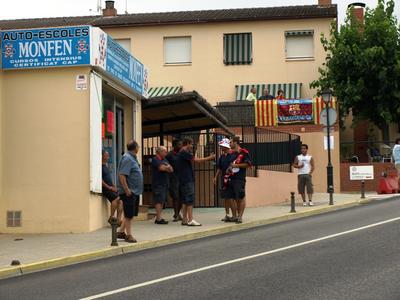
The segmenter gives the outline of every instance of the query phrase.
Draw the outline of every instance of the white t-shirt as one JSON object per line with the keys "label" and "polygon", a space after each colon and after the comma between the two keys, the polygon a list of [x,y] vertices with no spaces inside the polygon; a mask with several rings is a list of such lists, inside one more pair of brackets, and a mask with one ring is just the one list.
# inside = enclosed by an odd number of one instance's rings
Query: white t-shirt
{"label": "white t-shirt", "polygon": [[311,162],[312,156],[307,154],[308,155],[303,155],[301,154],[297,156],[298,164],[299,166],[303,165],[303,167],[299,168],[298,169],[298,173],[299,175],[310,174],[311,170]]}

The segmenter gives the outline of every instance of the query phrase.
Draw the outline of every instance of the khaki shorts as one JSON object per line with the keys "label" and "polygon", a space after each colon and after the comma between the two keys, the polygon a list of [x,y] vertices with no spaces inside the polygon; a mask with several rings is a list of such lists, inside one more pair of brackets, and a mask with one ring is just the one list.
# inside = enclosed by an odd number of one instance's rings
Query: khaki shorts
{"label": "khaki shorts", "polygon": [[311,175],[307,174],[301,174],[303,175],[298,175],[298,190],[299,194],[304,194],[305,192],[306,187],[307,189],[307,194],[312,194],[314,193],[312,179]]}

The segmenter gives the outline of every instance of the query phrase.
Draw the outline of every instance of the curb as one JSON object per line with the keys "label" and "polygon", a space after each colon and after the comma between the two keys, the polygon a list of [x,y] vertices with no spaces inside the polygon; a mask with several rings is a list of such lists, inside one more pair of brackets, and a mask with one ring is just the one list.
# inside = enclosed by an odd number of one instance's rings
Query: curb
{"label": "curb", "polygon": [[[303,212],[289,213],[276,217],[252,221],[245,223],[228,226],[223,226],[207,230],[154,241],[144,241],[136,244],[113,247],[108,247],[100,250],[64,257],[28,264],[24,264],[20,266],[0,269],[0,279],[6,278],[49,269],[65,266],[97,259],[115,256],[138,251],[197,239],[253,228],[260,226],[282,222],[330,212],[334,211],[363,205],[380,200],[380,198],[366,199],[337,205],[311,209]],[[384,198],[384,200],[389,200],[397,197]]]}

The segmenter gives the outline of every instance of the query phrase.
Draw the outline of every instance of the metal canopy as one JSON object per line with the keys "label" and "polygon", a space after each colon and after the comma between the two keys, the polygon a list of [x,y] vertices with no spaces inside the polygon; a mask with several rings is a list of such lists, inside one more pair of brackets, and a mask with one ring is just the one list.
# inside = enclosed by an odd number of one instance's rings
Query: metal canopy
{"label": "metal canopy", "polygon": [[227,120],[223,116],[195,91],[151,98],[147,100],[143,100],[142,115],[142,123],[143,137],[163,136],[165,134],[177,134],[187,132],[203,130],[215,128],[220,128],[228,134],[232,134],[226,126]]}

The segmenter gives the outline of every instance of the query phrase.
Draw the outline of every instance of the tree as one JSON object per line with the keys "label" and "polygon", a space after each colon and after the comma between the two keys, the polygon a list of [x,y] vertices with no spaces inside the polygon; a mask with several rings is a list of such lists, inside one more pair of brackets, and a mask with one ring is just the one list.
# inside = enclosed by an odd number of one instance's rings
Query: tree
{"label": "tree", "polygon": [[389,142],[389,124],[395,122],[400,123],[400,30],[394,12],[395,1],[378,0],[378,6],[374,9],[367,9],[364,23],[357,19],[349,8],[345,22],[338,30],[335,22],[331,24],[330,39],[323,35],[321,37],[321,42],[327,55],[325,63],[319,69],[320,77],[311,83],[309,87],[321,90],[331,88],[339,101],[340,113],[342,120],[352,111],[354,123],[360,120],[368,120],[375,124],[382,131],[382,135],[385,142]]}

